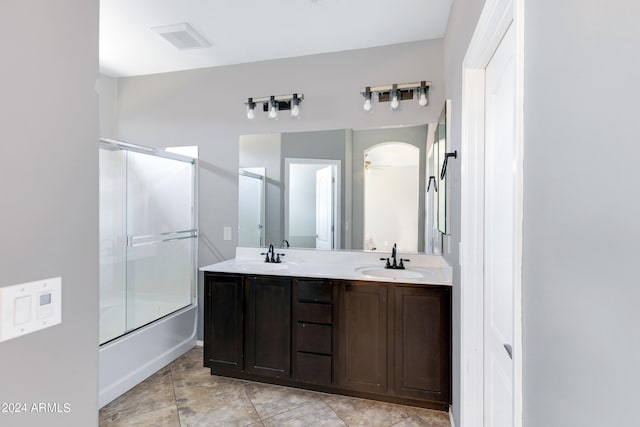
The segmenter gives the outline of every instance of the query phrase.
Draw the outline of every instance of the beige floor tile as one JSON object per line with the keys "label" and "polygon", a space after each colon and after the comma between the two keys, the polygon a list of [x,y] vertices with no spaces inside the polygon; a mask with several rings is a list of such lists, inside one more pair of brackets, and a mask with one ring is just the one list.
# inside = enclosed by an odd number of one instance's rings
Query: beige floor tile
{"label": "beige floor tile", "polygon": [[174,404],[164,407],[156,408],[151,411],[144,411],[129,413],[113,413],[111,418],[101,416],[99,422],[99,427],[147,427],[151,426],[158,427],[181,427],[176,406]]}
{"label": "beige floor tile", "polygon": [[253,404],[261,419],[266,419],[283,413],[312,402],[319,399],[316,393],[303,390],[285,387],[256,383],[246,383],[244,386],[247,395]]}
{"label": "beige floor tile", "polygon": [[211,387],[193,386],[180,388],[176,386],[176,398],[180,420],[182,427],[211,426],[245,426],[259,421],[259,417],[241,385],[232,384],[219,387]]}
{"label": "beige floor tile", "polygon": [[321,401],[314,402],[305,404],[292,410],[270,418],[263,420],[265,427],[307,427],[311,426],[316,427],[346,427],[346,425],[328,405]]}
{"label": "beige floor tile", "polygon": [[324,395],[324,400],[335,413],[350,427],[388,427],[406,420],[415,415],[409,407],[364,399],[360,399],[334,395]]}
{"label": "beige floor tile", "polygon": [[421,408],[412,408],[413,412],[428,423],[427,425],[435,427],[450,427],[450,421],[449,414],[446,412]]}
{"label": "beige floor tile", "polygon": [[123,421],[132,418],[136,418],[142,414],[159,411],[169,407],[175,408],[175,398],[170,369],[163,369],[150,377],[146,380],[105,406],[100,412],[100,420],[119,420]]}
{"label": "beige floor tile", "polygon": [[210,370],[202,366],[203,351],[201,347],[196,347],[105,407],[100,412],[100,427],[134,426],[139,427],[159,426],[168,427],[297,427],[346,427],[450,427],[448,414],[444,412],[322,393],[210,375]]}

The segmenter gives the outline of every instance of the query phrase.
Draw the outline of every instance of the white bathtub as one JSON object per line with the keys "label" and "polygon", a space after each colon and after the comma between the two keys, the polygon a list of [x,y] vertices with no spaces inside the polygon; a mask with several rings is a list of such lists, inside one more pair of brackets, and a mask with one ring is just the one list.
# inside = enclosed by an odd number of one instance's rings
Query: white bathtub
{"label": "white bathtub", "polygon": [[[99,408],[101,408],[157,371],[196,345],[197,314],[198,310],[197,305],[191,305],[155,322],[121,337],[101,346],[99,350]],[[110,309],[106,309],[104,313],[109,313]]]}

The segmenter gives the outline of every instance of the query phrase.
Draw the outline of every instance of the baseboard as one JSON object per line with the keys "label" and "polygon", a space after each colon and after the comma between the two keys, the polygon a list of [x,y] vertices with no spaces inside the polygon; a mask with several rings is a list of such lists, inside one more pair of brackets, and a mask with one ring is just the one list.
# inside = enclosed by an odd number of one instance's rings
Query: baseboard
{"label": "baseboard", "polygon": [[196,342],[196,346],[201,347],[203,347],[204,343],[203,340],[197,340]]}
{"label": "baseboard", "polygon": [[450,423],[451,427],[456,427],[455,421],[453,413],[452,408],[453,407],[449,406],[449,415]]}

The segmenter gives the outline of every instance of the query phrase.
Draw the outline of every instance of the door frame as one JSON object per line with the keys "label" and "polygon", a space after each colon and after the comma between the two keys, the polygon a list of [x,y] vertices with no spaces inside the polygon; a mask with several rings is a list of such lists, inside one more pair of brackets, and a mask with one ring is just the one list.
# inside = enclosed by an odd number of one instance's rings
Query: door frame
{"label": "door frame", "polygon": [[461,304],[460,425],[464,427],[482,425],[484,418],[484,331],[484,288],[483,284],[484,240],[484,147],[485,69],[509,27],[513,24],[516,36],[516,112],[515,117],[516,161],[514,166],[516,179],[516,272],[514,287],[514,427],[522,426],[522,291],[522,278],[523,158],[524,24],[524,0],[486,0],[476,28],[463,61],[462,103],[461,184],[461,233],[460,256],[461,278]]}

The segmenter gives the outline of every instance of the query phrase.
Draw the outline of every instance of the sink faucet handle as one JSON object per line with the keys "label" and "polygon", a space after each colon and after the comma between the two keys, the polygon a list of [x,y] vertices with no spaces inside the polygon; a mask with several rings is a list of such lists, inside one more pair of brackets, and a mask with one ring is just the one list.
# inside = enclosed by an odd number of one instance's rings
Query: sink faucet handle
{"label": "sink faucet handle", "polygon": [[282,262],[280,257],[283,257],[287,254],[281,253],[277,253],[276,256],[277,256],[275,261],[276,263],[280,263]]}
{"label": "sink faucet handle", "polygon": [[260,255],[265,255],[265,259],[264,262],[270,262],[269,253],[270,252],[261,252]]}
{"label": "sink faucet handle", "polygon": [[410,262],[410,259],[402,259],[401,257],[400,262],[398,267],[399,269],[403,269],[405,268],[404,266],[404,262]]}
{"label": "sink faucet handle", "polygon": [[391,268],[391,265],[390,260],[387,256],[387,258],[383,257],[381,258],[379,258],[381,259],[379,260],[386,261],[385,268]]}

